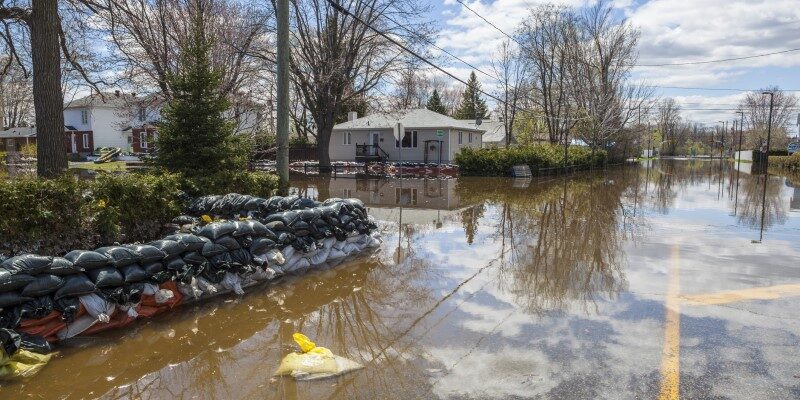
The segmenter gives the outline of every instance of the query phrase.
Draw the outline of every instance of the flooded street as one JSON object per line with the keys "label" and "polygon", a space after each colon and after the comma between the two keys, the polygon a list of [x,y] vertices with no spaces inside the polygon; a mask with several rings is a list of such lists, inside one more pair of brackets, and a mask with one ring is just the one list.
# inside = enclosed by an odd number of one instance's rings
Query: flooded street
{"label": "flooded street", "polygon": [[[276,399],[655,398],[659,397],[776,399],[800,397],[800,178],[771,175],[764,190],[764,178],[717,161],[666,161],[527,181],[497,178],[422,179],[310,178],[295,181],[294,193],[314,198],[353,197],[361,198],[377,221],[384,241],[380,253],[328,271],[311,273],[253,289],[241,298],[230,296],[183,308],[117,331],[63,343],[54,359],[38,375],[26,381],[2,384],[0,398],[199,398]],[[334,379],[306,382],[271,377],[283,356],[294,349],[293,332],[301,332],[337,354],[362,363],[365,369]]]}

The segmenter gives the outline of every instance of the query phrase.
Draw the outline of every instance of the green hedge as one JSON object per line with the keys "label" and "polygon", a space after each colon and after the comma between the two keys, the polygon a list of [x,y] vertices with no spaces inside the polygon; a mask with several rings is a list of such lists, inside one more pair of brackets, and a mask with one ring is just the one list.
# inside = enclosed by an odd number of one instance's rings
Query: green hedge
{"label": "green hedge", "polygon": [[769,156],[769,167],[776,167],[795,171],[800,169],[800,153],[796,153],[791,156]]}
{"label": "green hedge", "polygon": [[[563,147],[549,144],[537,144],[507,148],[476,149],[470,148],[463,149],[455,156],[455,163],[459,165],[459,170],[462,175],[499,176],[510,176],[511,168],[515,165],[528,164],[534,173],[537,169],[560,167],[564,165],[564,152]],[[584,166],[601,164],[606,160],[607,154],[605,150],[596,150],[593,156],[589,148],[582,146],[570,146],[568,150],[568,165]]]}
{"label": "green hedge", "polygon": [[0,254],[15,254],[23,252],[35,252],[40,254],[59,255],[73,249],[86,249],[116,242],[150,241],[161,236],[164,225],[180,214],[186,194],[192,196],[236,192],[268,196],[277,188],[277,180],[271,173],[243,172],[219,174],[191,180],[177,174],[159,173],[98,174],[95,180],[81,180],[69,175],[53,180],[26,178],[0,181]]}

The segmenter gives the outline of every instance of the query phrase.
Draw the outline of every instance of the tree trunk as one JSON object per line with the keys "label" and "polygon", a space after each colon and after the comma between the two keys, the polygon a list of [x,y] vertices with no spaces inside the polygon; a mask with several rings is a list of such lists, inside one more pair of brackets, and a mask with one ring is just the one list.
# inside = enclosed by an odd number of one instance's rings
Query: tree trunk
{"label": "tree trunk", "polygon": [[317,140],[317,148],[319,163],[319,173],[331,173],[331,164],[329,152],[329,146],[333,125],[331,119],[331,123],[326,123],[318,129]]}
{"label": "tree trunk", "polygon": [[36,130],[37,134],[37,171],[39,176],[46,178],[57,176],[67,169],[67,160],[64,141],[63,95],[61,85],[61,66],[59,34],[60,22],[58,12],[58,5],[56,0],[33,0],[30,21],[33,73],[33,88]]}

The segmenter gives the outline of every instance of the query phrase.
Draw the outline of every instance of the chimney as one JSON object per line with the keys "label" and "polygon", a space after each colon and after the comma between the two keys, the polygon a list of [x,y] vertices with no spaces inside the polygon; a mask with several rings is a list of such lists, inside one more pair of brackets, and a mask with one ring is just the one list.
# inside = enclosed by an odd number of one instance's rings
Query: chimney
{"label": "chimney", "polygon": [[351,121],[352,121],[358,118],[358,113],[354,111],[350,111],[352,112],[348,112],[348,122]]}
{"label": "chimney", "polygon": [[115,96],[119,97],[120,95],[120,90],[115,90]]}

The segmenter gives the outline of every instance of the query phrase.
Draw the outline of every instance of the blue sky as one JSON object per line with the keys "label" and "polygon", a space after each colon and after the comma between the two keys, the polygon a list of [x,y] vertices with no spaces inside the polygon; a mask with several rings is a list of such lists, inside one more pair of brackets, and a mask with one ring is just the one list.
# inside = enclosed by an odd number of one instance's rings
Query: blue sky
{"label": "blue sky", "polygon": [[[800,47],[800,8],[795,0],[666,0],[634,1],[619,0],[612,2],[620,14],[641,30],[639,64],[656,64],[720,59],[775,52]],[[633,78],[653,85],[689,87],[753,89],[773,85],[786,89],[800,89],[800,51],[765,57],[724,63],[683,66],[635,68]],[[437,44],[487,72],[491,71],[490,61],[494,51],[506,37],[454,0],[436,0],[431,2],[432,8],[430,18],[439,24],[440,32]],[[744,93],[735,91],[657,89],[657,95],[673,97],[683,106],[685,118],[713,125],[717,120],[734,119],[733,111],[695,110],[713,108],[733,108]],[[470,7],[507,33],[512,33],[528,13],[529,7],[542,2],[535,0],[464,0]],[[449,71],[464,79],[469,75],[469,67],[444,55],[442,61]],[[585,0],[557,0],[559,4],[576,7],[586,6]],[[478,74],[484,85],[490,89],[493,83],[491,78]]]}

